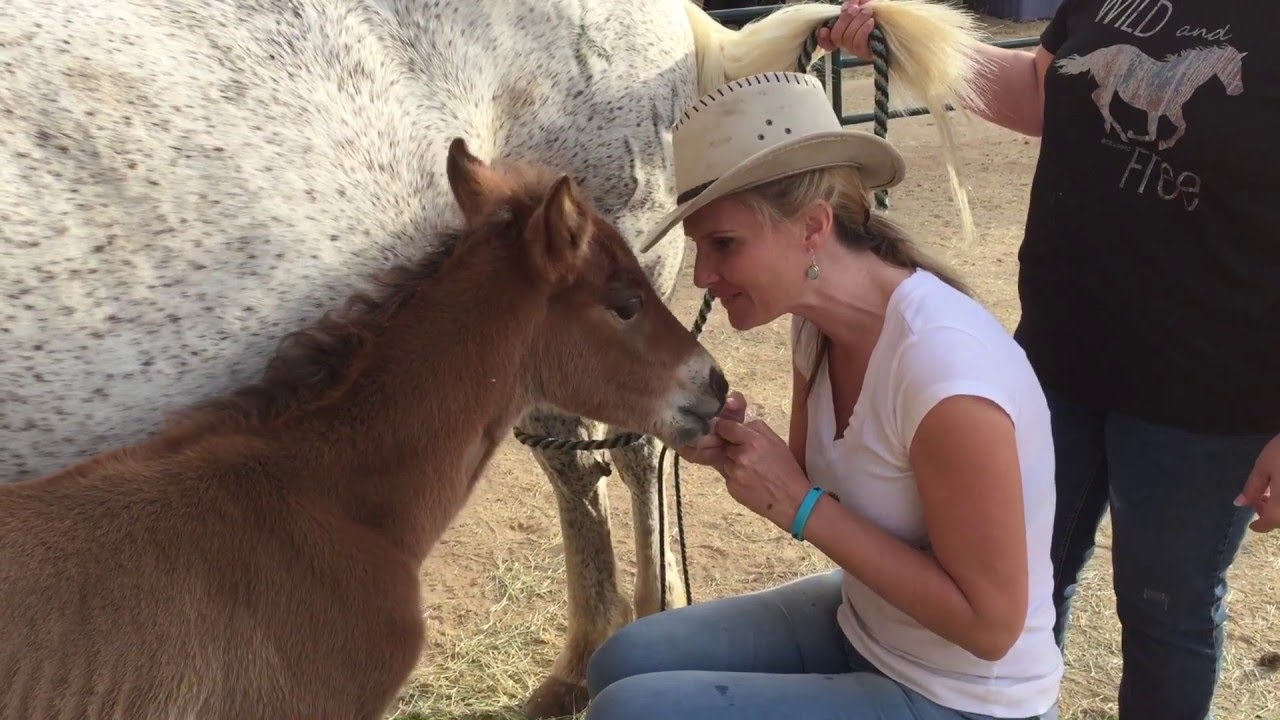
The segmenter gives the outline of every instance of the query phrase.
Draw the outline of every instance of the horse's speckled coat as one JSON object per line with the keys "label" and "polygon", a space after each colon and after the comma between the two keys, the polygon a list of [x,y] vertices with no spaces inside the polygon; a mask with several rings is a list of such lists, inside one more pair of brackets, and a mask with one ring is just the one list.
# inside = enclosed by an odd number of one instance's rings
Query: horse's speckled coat
{"label": "horse's speckled coat", "polygon": [[[460,135],[486,160],[502,154],[529,157],[564,168],[586,185],[599,207],[629,237],[638,239],[674,202],[668,132],[679,111],[696,97],[692,39],[680,0],[542,0],[534,4],[500,0],[8,0],[0,5],[0,482],[43,475],[105,449],[137,441],[162,423],[162,413],[255,380],[280,338],[334,306],[390,261],[414,255],[457,218],[443,174],[448,140]],[[570,502],[561,502],[567,545],[579,538],[572,595],[617,599],[612,548],[591,544],[608,536],[607,516],[587,510],[601,504],[598,466],[588,457],[549,457],[548,472]],[[557,664],[575,685],[588,652],[618,624],[617,608],[586,602],[569,633],[592,639]],[[661,293],[670,292],[684,248],[674,237],[642,259]],[[626,478],[652,477],[654,456],[644,454]],[[529,431],[562,434],[564,419],[524,425]],[[630,481],[645,494],[636,507],[652,507],[653,483]]]}

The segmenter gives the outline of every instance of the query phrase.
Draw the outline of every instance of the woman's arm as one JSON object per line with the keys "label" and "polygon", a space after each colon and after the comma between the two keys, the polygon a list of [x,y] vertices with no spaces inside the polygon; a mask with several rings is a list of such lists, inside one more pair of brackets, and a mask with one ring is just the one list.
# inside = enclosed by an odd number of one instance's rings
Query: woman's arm
{"label": "woman's arm", "polygon": [[1037,47],[1034,52],[984,45],[981,51],[992,67],[985,79],[988,84],[986,90],[987,106],[983,108],[967,108],[976,114],[997,125],[1029,136],[1040,137],[1043,126],[1044,92],[1044,76],[1054,57],[1042,47]]}
{"label": "woman's arm", "polygon": [[807,437],[807,402],[808,394],[806,388],[807,380],[801,372],[793,366],[792,391],[792,398],[788,436],[788,446],[801,470],[807,474],[807,470],[805,461]]}
{"label": "woman's arm", "polygon": [[[1028,594],[1027,561],[1020,470],[1012,421],[996,403],[974,396],[953,396],[938,403],[920,422],[910,449],[933,553],[911,547],[835,501],[825,497],[815,507],[804,531],[805,539],[884,598],[925,627],[983,659],[995,662],[1006,654],[1023,630],[1027,610]],[[775,522],[788,529],[800,499],[794,497]]]}
{"label": "woman's arm", "polygon": [[[1042,47],[1030,52],[983,44],[980,50],[991,69],[983,79],[987,86],[987,108],[967,108],[990,122],[1026,135],[1039,137],[1043,124],[1043,78],[1053,55]],[[873,60],[869,42],[870,33],[875,26],[874,5],[867,0],[845,0],[842,13],[830,29],[820,28],[817,34],[819,45],[828,51],[838,49],[866,61]]]}

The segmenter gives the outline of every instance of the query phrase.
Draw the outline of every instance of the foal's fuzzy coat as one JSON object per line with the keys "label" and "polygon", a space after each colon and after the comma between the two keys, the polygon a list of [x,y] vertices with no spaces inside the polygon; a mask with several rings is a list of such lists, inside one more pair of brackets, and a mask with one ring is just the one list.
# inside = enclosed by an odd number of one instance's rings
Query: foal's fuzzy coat
{"label": "foal's fuzzy coat", "polygon": [[285,341],[260,384],[203,405],[151,440],[108,453],[43,479],[0,486],[0,716],[5,719],[82,718],[321,719],[380,718],[412,669],[423,643],[418,571],[431,549],[463,504],[493,452],[523,411],[537,402],[682,442],[704,432],[725,399],[726,383],[710,357],[663,305],[617,231],[594,212],[567,177],[553,183],[535,168],[489,169],[456,141],[451,148],[448,179],[468,224],[445,260],[441,252],[389,275],[386,297],[353,301],[346,317],[331,317]]}

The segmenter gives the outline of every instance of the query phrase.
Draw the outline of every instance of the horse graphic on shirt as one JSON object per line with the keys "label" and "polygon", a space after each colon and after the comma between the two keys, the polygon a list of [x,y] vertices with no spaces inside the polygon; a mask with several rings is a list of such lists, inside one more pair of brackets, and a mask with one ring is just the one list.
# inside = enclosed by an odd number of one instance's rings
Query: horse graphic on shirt
{"label": "horse graphic on shirt", "polygon": [[[1083,56],[1072,55],[1057,61],[1056,65],[1063,74],[1089,73],[1099,85],[1092,96],[1103,116],[1107,133],[1113,130],[1124,139],[1147,142],[1156,140],[1159,119],[1164,115],[1175,125],[1174,134],[1158,143],[1158,150],[1173,146],[1187,129],[1182,113],[1182,106],[1200,86],[1215,76],[1221,81],[1228,95],[1239,95],[1243,90],[1241,73],[1243,53],[1228,45],[1189,48],[1158,61],[1131,45],[1120,44],[1096,50]],[[1111,116],[1110,105],[1116,94],[1128,104],[1147,113],[1147,131],[1145,135],[1126,130]]]}

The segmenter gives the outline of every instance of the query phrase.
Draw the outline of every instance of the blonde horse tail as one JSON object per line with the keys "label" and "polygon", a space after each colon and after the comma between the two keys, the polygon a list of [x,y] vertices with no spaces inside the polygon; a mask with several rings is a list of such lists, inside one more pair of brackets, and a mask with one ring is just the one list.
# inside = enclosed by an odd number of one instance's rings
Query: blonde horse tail
{"label": "blonde horse tail", "polygon": [[976,15],[952,6],[927,0],[873,0],[870,4],[876,24],[884,34],[889,56],[888,71],[892,106],[923,105],[936,120],[952,195],[960,213],[962,236],[966,242],[974,242],[976,234],[968,193],[961,178],[952,119],[946,107],[973,112],[984,110],[989,63],[982,51],[984,40]]}
{"label": "blonde horse tail", "polygon": [[[888,75],[892,107],[898,108],[921,104],[935,118],[942,142],[953,197],[960,210],[963,236],[970,241],[976,236],[967,192],[960,178],[952,124],[947,106],[975,112],[984,108],[988,62],[981,50],[984,41],[976,15],[938,0],[871,0],[868,5],[888,47]],[[727,82],[756,73],[798,69],[808,41],[817,28],[839,16],[840,5],[808,1],[790,5],[735,30],[724,27],[690,0],[684,0],[695,42],[700,93],[706,93]],[[823,55],[821,48],[816,49],[809,65]]]}
{"label": "blonde horse tail", "polygon": [[803,3],[788,6],[751,22],[736,31],[722,25],[691,0],[683,0],[695,41],[699,94],[704,94],[734,80],[759,73],[800,70],[799,64],[806,42],[823,23],[840,15],[840,6],[821,3]]}

